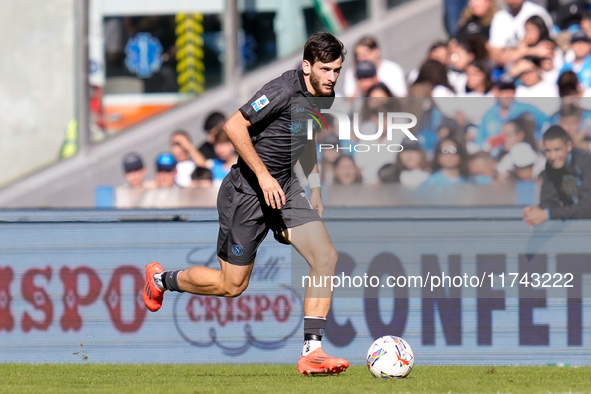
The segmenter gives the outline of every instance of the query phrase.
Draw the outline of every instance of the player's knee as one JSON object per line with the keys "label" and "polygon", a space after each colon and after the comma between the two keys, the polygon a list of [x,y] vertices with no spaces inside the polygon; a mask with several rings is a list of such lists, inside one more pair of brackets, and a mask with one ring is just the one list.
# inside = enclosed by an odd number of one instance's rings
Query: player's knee
{"label": "player's knee", "polygon": [[338,260],[338,253],[334,247],[332,247],[330,251],[327,253],[326,262],[327,268],[334,272],[335,271]]}
{"label": "player's knee", "polygon": [[315,269],[323,274],[328,275],[333,275],[335,271],[338,258],[338,253],[334,247],[330,247],[332,248],[326,250],[326,251],[316,258],[316,262],[313,265]]}

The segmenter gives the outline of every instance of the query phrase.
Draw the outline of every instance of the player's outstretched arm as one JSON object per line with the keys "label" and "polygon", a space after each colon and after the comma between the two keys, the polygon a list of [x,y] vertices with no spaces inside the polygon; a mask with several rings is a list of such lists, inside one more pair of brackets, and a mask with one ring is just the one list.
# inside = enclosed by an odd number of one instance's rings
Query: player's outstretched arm
{"label": "player's outstretched arm", "polygon": [[251,124],[244,117],[240,111],[236,111],[228,120],[224,126],[224,130],[227,134],[241,158],[256,175],[263,193],[267,205],[278,209],[285,204],[286,200],[283,190],[275,178],[271,175],[255,150],[249,135],[248,128]]}

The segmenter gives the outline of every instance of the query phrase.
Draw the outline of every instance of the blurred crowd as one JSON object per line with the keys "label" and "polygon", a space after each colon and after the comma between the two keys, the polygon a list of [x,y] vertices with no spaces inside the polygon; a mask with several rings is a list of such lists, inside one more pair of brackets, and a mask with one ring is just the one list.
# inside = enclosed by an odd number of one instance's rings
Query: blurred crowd
{"label": "blurred crowd", "polygon": [[203,126],[205,140],[201,145],[195,146],[189,133],[183,130],[177,130],[171,133],[169,147],[155,158],[154,167],[155,177],[151,180],[147,180],[148,169],[141,155],[135,152],[127,153],[123,158],[123,166],[126,182],[123,188],[142,189],[195,188],[208,188],[219,185],[232,166],[237,162],[238,156],[231,142],[223,128],[226,119],[225,115],[219,112],[213,112],[207,116]]}
{"label": "blurred crowd", "polygon": [[[591,136],[591,113],[584,103],[591,94],[591,17],[586,2],[567,1],[545,7],[528,0],[506,0],[501,8],[494,0],[468,0],[450,29],[450,40],[433,42],[425,56],[425,60],[407,75],[398,63],[382,57],[381,44],[372,36],[362,37],[353,48],[354,66],[346,71],[340,96],[365,98],[360,105],[352,104],[353,112],[360,111],[364,129],[372,133],[387,122],[375,113],[409,112],[417,116],[418,122],[411,130],[418,140],[395,141],[405,148],[400,152],[383,149],[370,155],[348,148],[331,131],[321,136],[320,143],[340,149],[323,149],[321,158],[323,184],[369,184],[398,183],[411,187],[423,185],[494,184],[511,182],[538,183],[546,161],[542,148],[542,135],[552,125],[560,125],[572,138],[574,147],[589,151]],[[361,141],[354,139],[347,142],[353,146]],[[462,1],[448,2],[455,6]]]}
{"label": "blurred crowd", "polygon": [[[414,141],[401,134],[399,141],[388,141],[404,146],[402,151],[385,149],[369,154],[352,149],[359,140],[343,141],[338,138],[336,128],[330,125],[331,116],[325,116],[330,126],[318,135],[320,172],[323,185],[379,184],[398,183],[404,186],[520,183],[537,184],[546,162],[541,138],[550,125],[560,125],[570,136],[575,147],[589,152],[591,137],[591,106],[587,109],[585,97],[591,97],[591,15],[587,3],[573,0],[550,2],[544,7],[529,0],[507,0],[500,6],[493,0],[467,0],[455,20],[450,19],[451,10],[446,10],[449,39],[432,43],[422,63],[407,74],[395,61],[383,58],[381,48],[385,45],[396,45],[396,41],[381,44],[374,36],[364,36],[348,51],[353,64],[340,77],[336,94],[351,102],[350,110],[360,113],[361,129],[372,133],[387,121],[379,117],[389,112],[408,112],[417,116],[417,124],[409,130],[418,138]],[[128,188],[198,188],[218,185],[237,159],[237,155],[223,128],[225,115],[217,112],[208,116],[203,127],[207,137],[202,145],[195,147],[188,133],[178,130],[171,135],[169,148],[155,159],[155,179],[146,182],[145,161],[136,152],[126,155],[123,162]],[[444,2],[457,7],[463,0]]]}

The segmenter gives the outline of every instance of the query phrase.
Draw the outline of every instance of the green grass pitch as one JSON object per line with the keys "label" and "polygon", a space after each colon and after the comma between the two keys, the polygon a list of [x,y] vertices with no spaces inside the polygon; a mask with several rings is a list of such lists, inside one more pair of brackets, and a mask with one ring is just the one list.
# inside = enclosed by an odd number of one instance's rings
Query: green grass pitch
{"label": "green grass pitch", "polygon": [[437,393],[591,393],[591,367],[523,367],[501,366],[490,367],[456,366],[416,366],[406,379],[386,380],[373,377],[364,366],[355,366],[338,376],[305,377],[298,374],[295,365],[171,365],[49,364],[0,364],[0,393],[231,393]]}

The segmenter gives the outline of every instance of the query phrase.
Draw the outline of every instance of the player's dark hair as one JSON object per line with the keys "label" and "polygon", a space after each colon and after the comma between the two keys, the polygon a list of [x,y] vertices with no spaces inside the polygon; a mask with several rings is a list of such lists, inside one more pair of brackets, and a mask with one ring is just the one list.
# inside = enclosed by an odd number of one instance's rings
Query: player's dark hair
{"label": "player's dark hair", "polygon": [[220,112],[215,111],[215,112],[210,113],[207,117],[204,122],[203,128],[206,133],[208,133],[217,126],[221,123],[226,121],[226,119],[225,115]]}
{"label": "player's dark hair", "polygon": [[552,126],[544,133],[543,137],[543,141],[549,141],[553,140],[560,139],[566,144],[567,142],[572,141],[570,136],[569,135],[561,126],[555,125],[553,126]]}
{"label": "player's dark hair", "polygon": [[313,35],[309,38],[304,47],[303,59],[308,61],[312,66],[315,62],[319,61],[323,63],[329,63],[335,61],[340,58],[344,61],[345,59],[346,51],[343,43],[330,33],[322,32]]}

